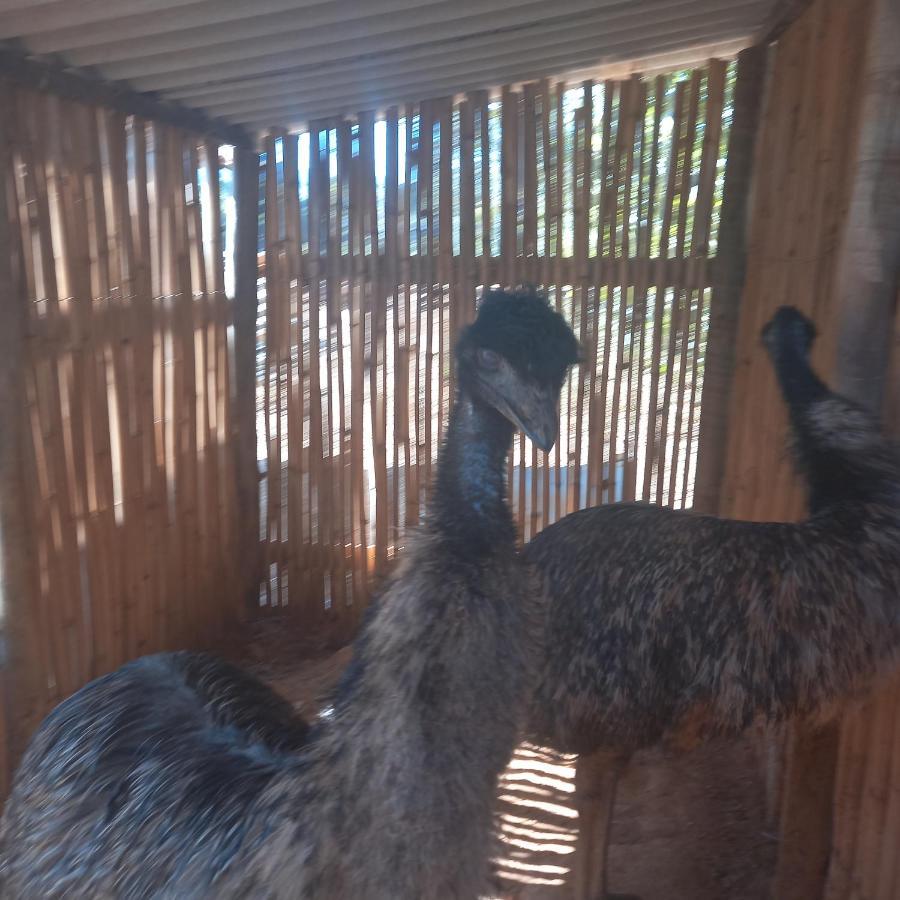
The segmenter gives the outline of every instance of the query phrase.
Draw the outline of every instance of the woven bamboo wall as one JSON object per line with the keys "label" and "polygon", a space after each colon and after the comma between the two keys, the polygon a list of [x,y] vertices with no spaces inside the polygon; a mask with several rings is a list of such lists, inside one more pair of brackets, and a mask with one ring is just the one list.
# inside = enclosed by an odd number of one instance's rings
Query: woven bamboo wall
{"label": "woven bamboo wall", "polygon": [[638,497],[677,506],[690,505],[699,415],[710,279],[733,78],[726,63],[712,62],[707,68],[676,76],[567,87],[544,82],[502,91],[499,102],[480,94],[389,111],[382,123],[363,113],[354,121],[317,122],[307,135],[270,137],[260,180],[265,199],[265,270],[264,357],[259,368],[265,439],[263,534],[268,559],[260,606],[291,606],[310,627],[326,624],[350,634],[365,603],[372,568],[392,558],[406,528],[420,518],[452,392],[451,350],[458,328],[472,317],[482,285],[528,282],[544,287],[581,336],[587,363],[563,388],[560,441],[546,458],[518,436],[510,464],[509,487],[521,535],[526,539],[566,512],[587,504]]}
{"label": "woven bamboo wall", "polygon": [[27,307],[26,390],[21,409],[24,422],[31,598],[12,598],[4,612],[10,647],[5,674],[8,684],[6,717],[13,764],[38,721],[60,699],[125,660],[160,648],[207,643],[239,612],[232,569],[236,548],[229,350],[230,305],[224,290],[218,146],[164,126],[22,89],[2,86],[3,133],[9,142],[11,168],[5,173],[17,299]]}

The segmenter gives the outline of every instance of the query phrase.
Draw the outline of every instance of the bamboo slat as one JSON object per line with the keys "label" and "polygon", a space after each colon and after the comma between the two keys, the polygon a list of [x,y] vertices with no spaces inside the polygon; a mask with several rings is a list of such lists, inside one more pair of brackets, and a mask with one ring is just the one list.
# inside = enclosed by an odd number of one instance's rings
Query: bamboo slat
{"label": "bamboo slat", "polygon": [[[399,110],[395,107],[388,111],[386,130],[386,164],[384,217],[385,277],[385,290],[391,293],[391,343],[390,364],[386,360],[384,381],[386,396],[387,432],[390,436],[392,451],[385,464],[390,466],[390,495],[384,494],[389,507],[388,520],[387,553],[393,557],[397,549],[396,541],[401,521],[401,493],[400,476],[404,412],[402,402],[406,394],[398,389],[406,369],[401,350],[401,333],[405,326],[406,294],[403,283],[403,267],[399,251],[402,245],[403,199],[400,189],[400,117]],[[392,393],[388,387],[389,383],[393,389]]]}
{"label": "bamboo slat", "polygon": [[[75,325],[68,353],[63,360],[62,396],[65,421],[68,417],[67,470],[78,532],[87,538],[88,550],[79,552],[82,567],[86,564],[95,584],[96,612],[88,619],[82,610],[73,611],[88,651],[80,653],[79,675],[84,680],[112,666],[118,610],[110,601],[116,566],[102,564],[108,549],[106,516],[110,500],[107,479],[109,460],[109,426],[106,413],[105,383],[98,373],[94,337],[103,340],[93,321],[95,291],[101,289],[96,274],[97,231],[93,217],[97,211],[91,207],[85,222],[84,211],[89,205],[90,186],[87,171],[90,163],[85,132],[88,110],[78,107],[60,108],[56,98],[46,98],[45,134],[50,146],[52,165],[51,182],[58,204],[59,228],[66,235],[62,250],[63,282],[72,296],[90,297],[91,303],[80,303],[73,309],[69,299],[59,298],[68,309]],[[73,160],[72,169],[66,173],[62,162],[64,157]]]}
{"label": "bamboo slat", "polygon": [[[562,275],[562,263],[564,252],[564,235],[563,231],[564,213],[563,209],[565,160],[564,85],[557,83],[555,91],[555,116],[554,151],[556,164],[555,169],[555,183],[553,193],[556,242],[554,257],[555,307],[557,312],[563,313],[563,298],[566,282]],[[554,450],[555,487],[555,507],[553,521],[559,520],[564,513],[565,507],[564,493],[567,493],[563,481],[563,473],[568,470],[568,453],[569,431],[568,426],[564,432],[561,428]],[[572,382],[570,378],[561,395],[561,407],[567,409]],[[571,284],[572,278],[567,281]],[[582,354],[585,348],[581,347]]]}
{"label": "bamboo slat", "polygon": [[[323,211],[328,197],[321,156],[322,129],[313,126],[310,131],[309,206],[310,233],[309,242],[311,277],[309,335],[310,374],[309,469],[310,540],[320,547],[326,543],[325,512],[327,505],[326,483],[330,480],[324,470],[324,452],[322,388],[320,377],[321,368],[312,349],[321,347],[321,324],[320,320],[322,271],[319,261]],[[309,568],[314,568],[309,577],[310,594],[306,621],[315,627],[321,624],[325,599],[325,574],[320,553],[314,555],[309,553]],[[307,602],[301,608],[306,610]]]}
{"label": "bamboo slat", "polygon": [[94,146],[99,150],[101,141],[109,164],[98,172],[105,206],[106,233],[99,236],[108,244],[110,258],[108,278],[110,293],[109,308],[118,312],[109,330],[112,339],[106,353],[107,371],[111,382],[110,411],[115,417],[118,446],[116,452],[120,473],[119,510],[113,514],[113,541],[116,527],[124,528],[128,544],[136,549],[121,563],[121,574],[116,602],[122,606],[123,624],[117,653],[120,662],[138,655],[147,638],[141,635],[141,609],[147,606],[147,597],[141,573],[147,568],[147,547],[140,527],[145,514],[141,481],[142,449],[137,438],[131,411],[138,409],[132,350],[138,336],[134,305],[127,302],[135,291],[133,282],[134,254],[127,194],[126,122],[124,116],[102,111],[97,111],[98,143]]}
{"label": "bamboo slat", "polygon": [[[525,85],[523,93],[524,100],[523,113],[523,188],[524,208],[523,231],[523,268],[524,280],[533,286],[539,283],[537,251],[538,238],[537,231],[537,178],[538,172],[537,149],[537,84]],[[539,471],[539,458],[537,448],[532,445],[528,465],[530,473],[530,485],[526,485],[526,470],[525,447],[523,442],[523,454],[520,466],[520,515],[523,523],[527,521],[527,528],[523,527],[521,532],[523,540],[528,540],[537,533],[539,520],[538,483],[544,480],[543,466]],[[525,493],[528,486],[527,519]]]}
{"label": "bamboo slat", "polygon": [[[351,258],[360,238],[361,227],[358,222],[358,204],[352,192],[358,181],[352,177],[352,127],[349,121],[338,122],[334,131],[336,144],[336,205],[330,216],[327,303],[333,360],[329,368],[335,383],[331,396],[336,397],[338,412],[331,420],[332,469],[337,489],[330,546],[334,561],[332,579],[334,628],[338,635],[343,635],[348,627],[349,607],[352,595],[347,589],[349,579],[352,586],[355,550],[353,533],[356,524],[357,493],[362,487],[356,483],[357,436],[352,432],[362,427],[362,418],[356,395],[363,385],[361,324],[362,300],[355,270],[351,275],[346,288],[334,262],[337,249],[346,245]],[[350,352],[350,371],[345,364],[345,350]],[[348,315],[346,329],[344,317],[345,309]]]}
{"label": "bamboo slat", "polygon": [[273,429],[273,411],[276,424],[281,406],[276,390],[272,390],[272,368],[278,364],[271,357],[278,347],[277,326],[279,313],[278,296],[278,250],[279,246],[276,147],[276,135],[270,134],[265,145],[265,192],[266,288],[267,302],[271,294],[272,302],[266,306],[274,313],[267,317],[267,331],[266,352],[263,371],[264,385],[264,430],[267,455],[266,464],[266,502],[265,527],[266,535],[265,578],[267,606],[277,606],[277,580],[274,585],[268,574],[275,561],[272,554],[277,553],[279,541],[277,536],[278,508],[280,497],[280,465],[278,459],[277,431]]}
{"label": "bamboo slat", "polygon": [[[552,150],[550,136],[550,125],[553,106],[553,100],[549,80],[545,79],[540,84],[539,91],[540,113],[540,131],[538,142],[542,164],[544,202],[542,207],[544,230],[543,246],[538,249],[543,255],[541,262],[541,283],[544,290],[549,292],[553,274],[552,268],[553,204],[553,179]],[[550,487],[553,476],[558,473],[558,442],[551,454],[545,454],[541,460],[541,497],[534,523],[534,533],[549,524],[551,513]],[[550,462],[555,456],[556,462],[555,466]]]}
{"label": "bamboo slat", "polygon": [[[618,338],[615,365],[615,379],[612,398],[611,415],[615,430],[611,428],[610,445],[610,464],[606,482],[606,494],[611,502],[620,499],[618,470],[621,459],[623,477],[622,494],[624,494],[624,480],[627,476],[626,463],[630,455],[631,439],[630,431],[632,418],[631,401],[632,357],[634,318],[634,294],[628,291],[626,266],[621,263],[616,267],[616,288],[619,293]],[[641,83],[636,79],[631,79],[622,89],[622,102],[620,109],[619,129],[623,132],[624,146],[620,159],[624,157],[622,195],[622,227],[618,252],[622,261],[631,255],[632,227],[632,216],[635,205],[635,159],[637,155],[639,182],[640,170],[640,136],[636,134],[637,122],[643,120]]]}
{"label": "bamboo slat", "polygon": [[430,486],[435,436],[433,432],[434,400],[434,317],[435,305],[433,269],[434,245],[434,195],[433,191],[435,151],[434,144],[435,104],[428,102],[420,112],[418,171],[418,186],[420,214],[418,244],[421,267],[418,284],[420,303],[419,326],[417,336],[422,388],[419,416],[420,426],[417,456],[417,466],[420,472],[417,503],[417,520],[421,516]]}
{"label": "bamboo slat", "polygon": [[[582,346],[589,346],[594,355],[596,344],[596,309],[590,309],[592,290],[589,273],[589,214],[592,192],[593,83],[588,81],[581,85],[582,105],[576,112],[573,151],[575,158],[573,186],[574,240],[574,254],[578,287],[572,301],[579,304],[579,320],[578,335]],[[570,512],[580,507],[581,499],[583,426],[585,405],[591,399],[586,389],[593,386],[595,364],[591,364],[589,373],[578,372],[578,386],[574,396],[574,444],[571,460],[571,477],[568,507]]]}
{"label": "bamboo slat", "polygon": [[[623,85],[607,81],[604,86],[605,99],[604,108],[602,174],[603,179],[599,213],[597,261],[597,291],[604,295],[604,309],[601,353],[599,343],[599,326],[592,347],[595,359],[592,369],[592,377],[596,377],[599,364],[599,389],[595,404],[597,424],[594,428],[600,432],[596,440],[593,497],[590,502],[595,503],[603,499],[604,468],[611,472],[613,467],[614,441],[617,422],[608,407],[610,374],[614,367],[612,335],[616,326],[623,323],[615,318],[615,286],[617,266],[610,261],[615,255],[620,233],[619,224],[620,205],[619,200],[620,168],[624,139],[622,124]],[[605,255],[602,251],[604,247],[609,251]],[[614,116],[617,120],[613,130]],[[626,221],[623,216],[623,228]]]}
{"label": "bamboo slat", "polygon": [[141,440],[143,455],[143,491],[147,497],[146,538],[149,560],[142,577],[150,583],[150,595],[142,615],[148,648],[162,645],[165,639],[163,610],[167,601],[167,573],[164,561],[163,542],[165,530],[166,483],[158,452],[156,412],[163,400],[156,389],[160,382],[156,372],[162,367],[157,350],[161,342],[161,322],[154,293],[153,256],[147,138],[147,123],[136,119],[132,125],[134,172],[134,196],[130,198],[133,231],[137,238],[135,244],[135,280],[138,335],[135,350]]}
{"label": "bamboo slat", "polygon": [[[409,526],[418,520],[418,390],[419,386],[417,354],[419,310],[418,291],[411,278],[411,236],[413,227],[419,232],[417,198],[415,212],[413,208],[413,172],[417,170],[413,128],[416,115],[413,106],[407,106],[405,115],[406,135],[404,195],[403,246],[405,311],[405,347],[401,353],[403,368],[398,385],[405,383],[406,392],[398,398],[398,404],[403,406],[401,432],[405,439],[406,461],[403,469],[406,495],[404,525]],[[394,388],[399,394],[399,385]]]}
{"label": "bamboo slat", "polygon": [[[401,241],[400,227],[401,217],[399,186],[399,114],[396,107],[388,111],[386,122],[384,228],[384,242],[385,264],[383,275],[385,301],[390,303],[392,334],[388,337],[386,321],[384,328],[384,344],[383,373],[378,385],[383,394],[384,445],[380,484],[376,486],[376,499],[381,514],[383,549],[378,551],[383,555],[375,561],[384,565],[388,554],[393,552],[398,527],[399,497],[399,411],[396,402],[397,391],[393,404],[390,398],[391,375],[398,379],[401,368],[400,357],[400,305],[406,300],[402,295],[400,263],[398,252]],[[389,433],[394,450],[392,454],[393,465],[389,479],[387,442]],[[392,342],[392,351],[389,358],[387,350],[389,338]],[[380,535],[376,529],[376,547]],[[389,480],[394,482],[389,492]]]}
{"label": "bamboo slat", "polygon": [[188,600],[199,595],[199,574],[202,564],[203,536],[200,529],[200,482],[197,431],[198,410],[196,337],[198,312],[194,295],[188,227],[189,213],[186,197],[189,176],[185,172],[187,149],[185,135],[172,131],[170,137],[172,158],[171,169],[175,231],[171,248],[176,276],[176,297],[174,302],[178,334],[175,346],[180,348],[180,359],[176,349],[175,364],[176,380],[180,375],[181,389],[176,398],[180,405],[176,477],[177,490],[176,509],[180,510],[171,530],[174,542],[178,524],[186,529],[187,539],[182,546],[182,567],[186,596],[182,606],[185,626],[181,640],[196,644],[201,640],[202,632],[198,609]]}
{"label": "bamboo slat", "polygon": [[[51,563],[47,547],[51,540],[58,549],[57,560],[70,568],[75,558],[70,544],[74,536],[61,447],[62,429],[58,391],[53,389],[57,363],[52,353],[43,352],[28,375],[29,398],[34,464],[41,488],[40,503],[32,503],[38,542],[42,602],[41,607],[50,644],[47,675],[51,697],[56,700],[71,681],[70,662],[65,647],[65,628],[70,620],[68,615],[70,582],[60,582],[58,568]],[[48,322],[60,334],[55,270],[49,228],[49,208],[47,204],[42,162],[36,155],[38,145],[35,130],[35,106],[23,94],[12,94],[16,116],[25,126],[8,134],[16,134],[11,161],[18,161],[20,169],[15,173],[26,296],[42,296]],[[17,743],[14,732],[36,725],[46,701],[39,692],[33,700],[22,698],[16,721],[11,722],[13,749]],[[45,598],[49,590],[54,591],[60,614],[50,617]],[[24,661],[17,666],[22,683],[29,683],[31,666]],[[41,340],[41,351],[49,347],[49,342]],[[37,681],[41,672],[33,672]]]}
{"label": "bamboo slat", "polygon": [[[381,475],[386,439],[384,432],[384,393],[379,382],[379,371],[383,371],[384,343],[384,324],[386,317],[386,303],[378,267],[369,283],[362,277],[363,320],[361,326],[362,349],[369,372],[369,400],[372,455],[372,474],[376,491],[381,488],[383,497],[386,484],[386,472]],[[361,255],[376,252],[379,245],[377,203],[375,193],[375,161],[374,116],[368,112],[359,116],[359,186],[362,223]],[[359,487],[357,503],[358,529],[355,548],[355,576],[359,582],[359,590],[354,592],[354,622],[358,619],[367,598],[368,576],[369,517],[365,480],[366,451],[361,426],[358,441],[357,476]],[[373,524],[378,557],[386,558],[385,529],[377,500]],[[365,416],[366,399],[361,388],[358,398],[360,419]]]}
{"label": "bamboo slat", "polygon": [[439,132],[438,165],[436,169],[438,183],[437,200],[437,213],[434,224],[438,236],[434,246],[437,254],[436,290],[439,312],[437,366],[438,394],[436,414],[436,441],[440,441],[449,409],[451,380],[449,362],[451,330],[449,312],[447,305],[453,273],[452,259],[453,253],[453,195],[452,160],[454,143],[453,128],[453,105],[448,99],[440,103],[437,121]]}
{"label": "bamboo slat", "polygon": [[[284,298],[285,314],[282,318],[287,341],[283,363],[286,371],[286,386],[285,393],[287,437],[287,460],[283,459],[288,483],[285,493],[287,512],[283,522],[287,530],[282,572],[287,572],[289,592],[291,583],[306,581],[309,571],[308,559],[304,550],[306,539],[303,494],[303,427],[306,415],[304,389],[304,353],[298,349],[303,346],[303,330],[305,322],[302,283],[302,235],[299,187],[299,151],[297,135],[285,135],[282,139],[283,177],[283,200],[286,291]],[[303,596],[309,594],[309,583],[302,585]],[[292,554],[288,548],[295,546],[298,552]]]}
{"label": "bamboo slat", "polygon": [[[649,383],[649,410],[643,493],[643,499],[649,499],[652,493],[658,504],[662,502],[661,470],[665,435],[662,428],[664,402],[659,399],[659,365],[652,365]],[[660,256],[669,256],[670,233],[677,187],[678,164],[683,123],[685,82],[676,86],[667,179],[658,235]],[[655,287],[652,360],[661,361],[665,307],[668,286],[657,280]],[[665,382],[670,376],[674,354],[671,347],[667,357]],[[672,330],[673,322],[670,315],[668,330]]]}
{"label": "bamboo slat", "polygon": [[488,265],[492,255],[492,226],[493,220],[491,206],[490,142],[489,123],[490,110],[486,93],[480,93],[474,98],[477,103],[479,126],[478,136],[479,140],[481,221],[482,229],[481,254],[481,273],[480,280],[483,290],[487,290],[493,285],[488,272]]}
{"label": "bamboo slat", "polygon": [[[711,213],[715,190],[718,157],[721,144],[721,120],[725,99],[725,86],[727,67],[721,61],[712,61],[707,76],[707,97],[704,119],[705,123],[690,251],[692,260],[701,260],[708,249],[710,237]],[[706,337],[703,331],[704,314],[708,306],[705,290],[699,289],[697,293],[696,311],[693,329],[692,365],[688,403],[688,418],[682,480],[681,507],[688,506],[692,471],[696,463],[694,448],[698,397],[698,384],[700,377],[701,346],[705,344]],[[692,287],[696,281],[696,274],[691,280]]]}
{"label": "bamboo slat", "polygon": [[[203,241],[202,217],[199,200],[200,184],[198,175],[200,160],[197,142],[185,140],[181,149],[189,167],[184,177],[185,186],[190,192],[185,212],[185,221],[188,245],[188,262],[190,269],[193,322],[192,328],[194,367],[186,376],[192,382],[195,454],[200,465],[197,474],[197,497],[196,524],[198,540],[195,565],[207,571],[213,568],[214,560],[212,547],[218,544],[217,521],[218,510],[209,508],[215,501],[215,478],[214,465],[207,454],[210,425],[208,366],[208,336],[211,324],[211,315]],[[207,608],[193,610],[198,637],[204,625],[211,617]]]}
{"label": "bamboo slat", "polygon": [[[479,110],[479,98],[471,93],[460,107],[459,160],[460,173],[459,194],[459,271],[455,277],[456,293],[451,299],[451,314],[455,313],[454,341],[462,328],[470,322],[474,315],[477,276],[475,261],[476,221],[476,174],[475,157],[476,135],[476,114]],[[451,374],[454,368],[451,360]]]}
{"label": "bamboo slat", "polygon": [[[689,356],[688,352],[693,293],[690,283],[681,283],[674,301],[677,305],[677,327],[672,329],[670,335],[670,347],[674,348],[676,332],[678,337],[678,377],[675,406],[674,431],[671,442],[671,453],[667,464],[668,478],[666,496],[671,504],[675,496],[676,482],[679,465],[680,440],[685,392],[686,372]],[[676,253],[679,257],[684,254],[688,239],[688,217],[689,195],[693,181],[693,168],[702,73],[695,69],[690,82],[690,102],[681,165],[681,182],[679,196],[679,211],[676,242]],[[671,414],[671,405],[669,398],[675,372],[667,370],[666,389],[663,411],[663,434],[668,435],[668,418]],[[663,473],[660,469],[659,477],[661,486],[664,480]],[[686,268],[690,270],[692,259]],[[673,321],[676,314],[673,308]]]}

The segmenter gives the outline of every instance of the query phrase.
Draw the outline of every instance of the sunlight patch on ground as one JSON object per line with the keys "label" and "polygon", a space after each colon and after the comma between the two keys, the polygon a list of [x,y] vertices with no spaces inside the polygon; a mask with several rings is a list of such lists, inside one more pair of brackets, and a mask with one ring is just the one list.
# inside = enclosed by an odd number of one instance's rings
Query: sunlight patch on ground
{"label": "sunlight patch on ground", "polygon": [[496,820],[500,847],[498,855],[494,862],[496,875],[511,896],[528,886],[562,888],[567,882],[570,863],[577,839],[576,822],[577,813],[574,807],[574,756],[568,756],[528,743],[519,747],[500,780],[500,793]]}

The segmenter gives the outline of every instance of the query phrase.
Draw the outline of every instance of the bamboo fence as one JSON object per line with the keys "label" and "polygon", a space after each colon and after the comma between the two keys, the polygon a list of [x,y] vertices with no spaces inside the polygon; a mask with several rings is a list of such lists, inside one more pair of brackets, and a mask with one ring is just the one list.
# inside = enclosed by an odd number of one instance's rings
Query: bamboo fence
{"label": "bamboo fence", "polygon": [[530,283],[541,287],[572,324],[584,347],[585,363],[562,390],[560,442],[546,457],[517,435],[509,467],[509,491],[523,540],[564,514],[589,504],[636,498],[680,507],[691,505],[711,279],[733,79],[729,65],[716,61],[691,73],[569,86],[544,82],[504,88],[494,100],[483,92],[388,110],[382,121],[368,115],[313,123],[305,135],[270,134],[261,157],[260,184],[265,210],[258,400],[265,566],[260,609],[292,608],[306,625],[351,634],[366,601],[374,568],[392,559],[407,529],[420,519],[453,392],[452,345],[484,286]]}
{"label": "bamboo fence", "polygon": [[89,680],[134,657],[164,648],[207,644],[241,613],[232,572],[237,548],[229,352],[231,305],[225,296],[219,145],[174,128],[44,93],[3,85],[4,132],[10,164],[5,173],[16,299],[27,307],[25,393],[22,398],[30,603],[12,598],[4,612],[10,638],[6,719],[13,763],[37,723],[53,705]]}

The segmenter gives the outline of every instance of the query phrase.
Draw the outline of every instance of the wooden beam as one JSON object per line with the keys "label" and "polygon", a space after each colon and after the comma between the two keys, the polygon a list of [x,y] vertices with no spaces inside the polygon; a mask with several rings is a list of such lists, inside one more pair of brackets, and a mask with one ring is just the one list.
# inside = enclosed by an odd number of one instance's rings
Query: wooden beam
{"label": "wooden beam", "polygon": [[104,80],[83,70],[56,63],[35,60],[19,49],[0,49],[0,78],[33,89],[51,93],[68,100],[98,105],[130,115],[134,115],[174,126],[197,134],[209,136],[237,147],[251,147],[250,137],[243,128],[207,116],[203,112],[185,107],[177,103],[163,101],[120,84]]}
{"label": "wooden beam", "polygon": [[739,53],[732,125],[729,141],[710,313],[710,321],[705,364],[702,410],[693,509],[698,512],[712,514],[719,512],[719,499],[725,468],[732,387],[740,308],[745,278],[748,209],[750,205],[757,133],[765,93],[768,53],[766,45],[758,44]]}
{"label": "wooden beam", "polygon": [[836,721],[823,725],[791,723],[783,794],[778,862],[773,892],[773,900],[820,900],[825,883],[832,838],[832,811],[840,727]]}
{"label": "wooden beam", "polygon": [[258,212],[259,206],[259,158],[256,153],[239,149],[235,154],[236,249],[234,328],[235,427],[239,431],[235,442],[237,456],[238,506],[240,521],[239,545],[245,566],[241,574],[248,612],[257,608],[262,563],[259,516],[259,479],[256,444],[256,365]]}
{"label": "wooden beam", "polygon": [[838,272],[838,296],[842,315],[835,363],[837,384],[842,392],[879,414],[883,410],[885,381],[891,347],[892,323],[900,279],[900,51],[900,4],[895,0],[875,0],[858,140],[849,207]]}
{"label": "wooden beam", "polygon": [[775,42],[803,13],[814,0],[776,0],[762,27],[758,30],[757,39],[759,43],[766,44]]}

